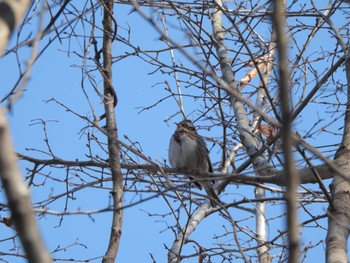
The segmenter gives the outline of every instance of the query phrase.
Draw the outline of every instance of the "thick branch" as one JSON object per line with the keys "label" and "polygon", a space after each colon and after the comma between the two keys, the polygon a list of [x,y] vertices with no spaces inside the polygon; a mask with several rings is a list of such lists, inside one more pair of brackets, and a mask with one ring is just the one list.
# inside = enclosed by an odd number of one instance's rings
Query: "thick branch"
{"label": "thick branch", "polygon": [[[203,178],[216,178],[220,179],[224,178],[230,182],[235,183],[247,184],[252,183],[266,183],[281,186],[286,186],[287,181],[285,172],[284,170],[270,169],[266,169],[266,176],[250,176],[239,174],[217,173],[200,173],[198,177]],[[45,165],[75,167],[92,167],[109,168],[109,164],[95,161],[71,161],[59,159],[40,159],[20,154],[18,155],[21,159],[38,164]],[[325,163],[317,166],[298,169],[298,180],[300,184],[314,184],[318,182],[311,169],[315,169],[320,176],[322,180],[329,179],[333,177],[334,172],[329,164]],[[180,174],[184,172],[180,169],[163,167],[157,165],[139,164],[127,164],[121,163],[120,165],[122,169],[133,170],[145,170],[149,172],[160,172],[162,171],[167,174]],[[335,167],[345,175],[347,171],[347,164],[345,160],[338,160],[330,161],[330,164]],[[188,172],[189,175],[197,176],[192,172]]]}
{"label": "thick branch", "polygon": [[[344,163],[348,163],[348,170],[342,175],[335,173],[332,185],[331,192],[333,199],[332,206],[329,206],[328,229],[326,243],[326,261],[330,263],[337,262],[348,262],[347,248],[348,244],[347,244],[349,235],[350,215],[350,169],[349,158],[350,160],[350,49],[348,44],[345,56],[346,58],[345,69],[347,84],[347,100],[344,123],[344,131],[341,145],[337,152],[335,158],[337,162],[343,160]],[[336,37],[340,40],[340,35]]]}
{"label": "thick branch", "polygon": [[283,144],[282,144],[284,155],[286,176],[287,180],[286,198],[287,212],[287,221],[289,245],[289,253],[288,262],[293,263],[298,262],[299,252],[299,235],[298,228],[297,205],[298,207],[297,198],[297,189],[298,183],[292,151],[293,138],[292,137],[292,116],[290,106],[291,99],[289,95],[289,82],[287,48],[287,39],[284,28],[285,18],[285,1],[275,0],[274,3],[274,7],[273,18],[276,31],[279,63],[279,78],[281,109],[283,123],[282,132]]}
{"label": "thick branch", "polygon": [[18,25],[27,9],[30,3],[30,0],[20,0],[16,1],[8,0],[4,0],[0,2],[0,57],[1,57],[9,39],[14,30],[16,25]]}
{"label": "thick branch", "polygon": [[9,129],[3,111],[0,110],[0,143],[1,147],[0,152],[0,175],[2,182],[8,201],[9,206],[12,214],[11,215],[18,234],[23,245],[23,248],[28,258],[28,261],[34,263],[42,263],[51,262],[50,257],[46,249],[40,236],[38,226],[37,228],[35,217],[32,211],[32,205],[30,201],[30,194],[22,179],[21,173],[16,161],[16,157],[12,146]]}
{"label": "thick branch", "polygon": [[180,262],[180,256],[179,254],[183,245],[191,234],[193,233],[198,225],[208,214],[209,213],[207,213],[210,208],[209,203],[205,202],[198,210],[194,215],[192,215],[189,221],[184,228],[180,230],[180,231],[177,235],[176,240],[174,241],[172,246],[168,253],[168,263],[175,263]]}
{"label": "thick branch", "polygon": [[[23,182],[20,170],[16,161],[16,156],[13,148],[9,128],[5,116],[4,110],[0,109],[0,175],[9,205],[13,222],[23,246],[29,262],[36,263],[42,263],[51,262],[50,256],[45,247],[42,240],[37,226],[35,217],[32,211],[32,206],[29,191]],[[30,1],[26,0],[12,1],[0,1],[0,58],[15,27],[21,20],[29,5]]]}
{"label": "thick branch", "polygon": [[[241,141],[247,151],[247,153],[252,160],[254,167],[258,174],[265,175],[266,160],[264,159],[262,155],[257,155],[259,144],[258,142],[251,132],[250,122],[248,118],[246,110],[241,100],[237,99],[237,97],[231,95],[231,103],[237,122],[237,127]],[[234,73],[231,67],[231,60],[228,54],[227,48],[225,44],[225,30],[222,25],[222,13],[223,5],[221,0],[217,0],[212,16],[212,24],[217,56],[219,60],[221,71],[223,75],[222,78],[233,91],[240,93],[236,82]],[[260,234],[259,237],[263,244],[266,228],[266,222],[263,214],[265,209],[265,205],[261,205],[259,210],[257,210],[257,221],[256,222],[257,228]],[[259,261],[267,263],[271,261],[268,251],[268,247],[263,245],[258,249]],[[265,196],[262,190],[258,193],[261,197]],[[223,184],[225,184],[224,180]]]}
{"label": "thick branch", "polygon": [[114,107],[116,104],[116,95],[112,83],[112,58],[111,49],[113,38],[113,0],[103,0],[104,9],[103,26],[104,31],[103,40],[103,73],[102,75],[104,79],[104,101],[106,120],[106,127],[108,135],[108,141],[109,161],[112,177],[113,186],[111,191],[113,203],[113,209],[114,209],[109,243],[108,248],[102,262],[109,263],[114,262],[118,251],[122,230],[122,226],[123,210],[121,209],[123,205],[123,180],[120,162],[120,146],[113,138],[118,139],[117,126],[115,116]]}

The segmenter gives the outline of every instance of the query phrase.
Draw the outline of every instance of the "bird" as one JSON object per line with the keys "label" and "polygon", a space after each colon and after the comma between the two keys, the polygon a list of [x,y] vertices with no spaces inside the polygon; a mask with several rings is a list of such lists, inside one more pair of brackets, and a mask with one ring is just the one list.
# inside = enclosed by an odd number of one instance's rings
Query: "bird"
{"label": "bird", "polygon": [[[206,146],[204,139],[198,134],[194,125],[191,120],[185,119],[178,123],[176,129],[170,140],[168,155],[168,157],[170,164],[173,168],[178,168],[185,169],[193,171],[206,172],[213,172],[212,166],[210,161],[209,152]],[[205,180],[201,181],[196,181],[195,183],[200,189],[204,188],[209,198],[212,207],[215,208],[217,203],[221,203],[220,202],[219,198],[213,187],[211,180]],[[192,178],[189,176],[190,180]]]}

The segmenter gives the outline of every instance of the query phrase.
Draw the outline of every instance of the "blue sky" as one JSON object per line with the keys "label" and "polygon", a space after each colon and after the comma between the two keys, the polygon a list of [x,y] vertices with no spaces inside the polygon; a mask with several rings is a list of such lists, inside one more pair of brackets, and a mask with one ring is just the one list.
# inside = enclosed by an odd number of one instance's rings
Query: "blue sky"
{"label": "blue sky", "polygon": [[[74,42],[53,43],[33,67],[30,81],[20,99],[14,106],[8,116],[11,125],[16,151],[45,159],[50,157],[29,149],[47,150],[41,120],[47,121],[46,127],[52,149],[57,157],[68,160],[85,159],[86,147],[86,137],[80,138],[79,132],[86,124],[54,103],[45,103],[49,99],[54,98],[79,113],[91,115],[88,104],[84,98],[81,86],[81,71],[76,65],[81,65],[81,60],[73,54],[66,54],[68,49],[79,50],[79,46]],[[163,120],[172,114],[176,105],[174,101],[139,114],[137,107],[147,106],[162,97],[163,87],[159,86],[152,87],[157,81],[156,77],[148,74],[148,68],[137,59],[129,59],[113,66],[113,77],[119,100],[116,112],[120,139],[126,134],[131,140],[140,142],[145,154],[159,161],[167,158],[168,141],[174,129],[174,125],[168,126]],[[38,221],[49,251],[74,244],[83,244],[70,247],[63,253],[52,255],[60,259],[76,257],[88,259],[103,255],[107,247],[111,221],[111,212],[90,216],[82,215],[65,217],[60,226],[60,217],[49,215]],[[173,236],[169,231],[165,231],[165,224],[155,222],[158,218],[149,217],[144,211],[163,211],[164,203],[158,198],[124,211],[123,235],[117,259],[123,262],[151,262],[150,253],[160,262],[165,262],[166,254],[163,243],[170,247]],[[106,208],[110,204],[109,191],[105,190],[88,189],[74,196],[76,200],[69,200],[69,210],[90,210]],[[122,21],[126,19],[131,26],[142,23],[143,27],[134,27],[131,37],[141,45],[150,48],[159,42],[152,30],[136,13],[129,15],[130,7],[123,7],[121,11],[117,7],[116,12]],[[0,67],[5,73],[2,79],[3,88],[0,94],[5,94],[17,79],[17,64],[15,55],[10,55],[0,60]],[[46,199],[49,194],[55,195],[65,190],[60,185],[51,184],[52,192],[49,185],[44,191],[37,187],[32,190],[33,200]],[[48,206],[49,209],[62,211],[64,207],[64,200]],[[104,106],[96,98],[93,103],[97,114],[101,114]],[[30,50],[27,48],[24,52],[20,52],[19,60],[25,65]],[[2,226],[3,238],[13,236],[16,232]],[[126,205],[142,195],[128,194],[125,199]],[[124,53],[125,49],[119,44],[115,43],[112,50],[117,53]],[[12,244],[0,243],[0,251],[6,251],[12,248]],[[64,177],[66,169],[54,171],[53,176]],[[13,262],[23,262],[18,258],[3,258]],[[146,29],[153,35],[142,38]],[[21,164],[25,175],[27,166]],[[13,37],[10,47],[14,45]],[[47,43],[44,38],[42,46]],[[104,137],[97,132],[97,136]],[[101,89],[103,84],[99,83]]]}
{"label": "blue sky", "polygon": [[[47,151],[41,119],[45,121],[50,144],[56,157],[68,160],[87,160],[86,135],[81,135],[81,130],[87,124],[55,103],[46,101],[54,98],[80,114],[91,116],[91,110],[81,88],[82,75],[80,67],[82,59],[75,55],[74,51],[81,51],[83,38],[73,38],[71,42],[64,38],[61,43],[57,41],[50,46],[34,65],[29,82],[21,98],[16,102],[8,116],[11,126],[15,148],[19,152],[45,159],[49,157],[32,149]],[[134,142],[138,142],[146,156],[150,156],[152,160],[160,162],[167,158],[168,141],[175,128],[174,122],[181,120],[180,114],[167,123],[163,122],[178,110],[176,103],[171,97],[155,107],[140,113],[140,107],[148,107],[169,94],[164,88],[165,79],[174,87],[173,76],[159,73],[149,75],[154,69],[135,56],[115,63],[113,70],[113,78],[119,101],[116,111],[116,116],[120,139],[126,142],[125,135]],[[156,198],[125,210],[122,237],[117,262],[152,262],[151,253],[157,262],[166,262],[167,251],[164,247],[170,247],[174,239],[174,234],[166,227],[174,225],[174,220],[171,216],[161,217],[154,214],[171,212],[162,198]],[[56,249],[67,247],[65,251],[53,254],[53,258],[64,259],[74,258],[89,259],[102,256],[107,248],[111,221],[111,212],[91,215],[83,215],[65,216],[62,222],[58,216],[48,215],[38,221],[50,253]],[[115,11],[119,26],[118,33],[126,37],[128,25],[131,29],[130,40],[144,49],[153,49],[165,46],[153,28],[128,6],[118,5]],[[106,183],[100,188],[88,188],[71,196],[68,200],[68,211],[103,209],[110,205],[109,191],[104,187],[110,187],[110,183]],[[0,60],[0,72],[6,72],[1,77],[0,99],[10,90],[16,81],[18,76],[17,58],[24,68],[31,49],[27,47],[19,52],[18,59],[13,53]],[[212,239],[213,234],[222,235],[225,231],[223,217],[216,215],[212,215],[202,222],[191,238],[200,241],[203,246],[210,247],[213,242],[234,242],[225,238]],[[45,187],[33,186],[32,193],[34,202],[41,201],[65,191],[65,185],[48,179]],[[239,200],[247,196],[253,197],[253,188],[233,185],[226,189],[224,198]],[[43,169],[41,176],[37,174],[35,182],[40,183],[47,177],[65,179],[67,169]],[[92,105],[97,115],[103,114],[103,106],[86,79],[84,85],[90,96]],[[113,47],[114,56],[122,55],[132,50],[119,42],[114,42]],[[197,110],[201,100],[194,101],[190,98],[184,98],[186,113]],[[131,192],[125,195],[125,205],[148,196],[147,194]],[[314,234],[314,228],[303,229],[302,241],[308,242],[308,235],[320,235],[325,237],[325,231],[320,231]],[[268,206],[268,215],[278,215],[285,207],[273,204]],[[66,199],[49,204],[48,209],[63,211]],[[232,213],[236,221],[252,215],[233,208]],[[15,253],[12,243],[0,242],[0,251]],[[323,259],[322,245],[314,252],[310,252],[308,261],[315,258]],[[179,34],[179,41],[186,41],[174,21],[170,21],[172,33]],[[1,225],[2,239],[15,235],[13,230]],[[299,128],[307,130],[313,124],[306,119],[297,120]],[[283,228],[283,221],[273,220],[268,234],[275,235],[276,224]],[[318,105],[309,107],[307,115],[315,117],[318,113]],[[216,147],[211,153],[212,162],[217,162],[221,159]],[[69,176],[75,184],[89,177],[74,178],[75,172],[71,170]],[[107,158],[95,143],[93,145],[94,154],[98,154],[103,158]],[[33,167],[27,163],[20,162],[23,174],[28,174],[27,169]],[[325,136],[329,144],[339,142],[339,137]],[[191,63],[175,51],[177,62]],[[326,204],[315,205],[320,214],[325,213]],[[77,23],[76,30],[88,32],[89,28]],[[3,257],[10,262],[25,262],[19,258]],[[197,94],[198,90],[192,87],[183,90],[187,93]],[[169,61],[169,53],[162,53],[159,58]],[[320,143],[324,135],[320,134],[317,140],[310,138],[311,142]],[[105,142],[104,136],[97,131],[93,130],[100,140]],[[192,245],[188,245],[184,251],[193,254]],[[317,38],[311,49],[317,49],[320,45]],[[238,78],[243,77],[246,69],[237,73]],[[13,37],[9,47],[14,46],[17,38]],[[46,44],[49,38],[44,38],[41,44],[41,48]],[[247,221],[253,229],[254,217]],[[201,134],[210,136],[211,132],[203,130]],[[97,78],[98,86],[102,89],[101,79]],[[6,211],[1,211],[0,216],[7,216]],[[301,218],[307,219],[306,215],[301,211]],[[24,31],[21,37],[25,38],[28,32]],[[196,111],[192,116],[195,118],[200,114]],[[194,262],[192,258],[182,262]],[[340,128],[341,121],[334,124]],[[35,18],[29,28],[35,25]],[[323,226],[326,227],[326,221],[322,220]],[[3,194],[0,201],[5,202]],[[320,66],[319,73],[324,72]],[[100,173],[93,173],[98,177]]]}

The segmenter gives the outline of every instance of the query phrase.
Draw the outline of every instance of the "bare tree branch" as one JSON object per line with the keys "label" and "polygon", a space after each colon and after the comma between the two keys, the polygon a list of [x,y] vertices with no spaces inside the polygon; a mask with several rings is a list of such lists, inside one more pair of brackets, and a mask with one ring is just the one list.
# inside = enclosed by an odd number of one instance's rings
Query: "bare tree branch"
{"label": "bare tree branch", "polygon": [[[335,155],[335,160],[337,161],[342,160],[348,168],[346,169],[345,173],[341,174],[335,172],[334,175],[331,190],[333,200],[328,209],[328,229],[326,241],[327,246],[326,249],[326,261],[330,263],[341,262],[348,263],[348,243],[350,219],[350,200],[349,196],[350,190],[350,165],[349,161],[350,157],[350,49],[349,42],[345,48],[343,43],[343,49],[345,53],[345,72],[347,84],[347,99],[344,122],[343,135],[341,144]],[[338,42],[342,42],[342,38],[336,30],[335,32]],[[329,20],[325,21],[329,24]]]}
{"label": "bare tree branch", "polygon": [[116,94],[112,82],[112,43],[114,39],[114,33],[116,29],[115,24],[113,27],[113,12],[114,0],[105,0],[103,3],[104,12],[103,21],[103,45],[102,49],[103,55],[103,69],[104,91],[104,100],[106,119],[106,128],[108,135],[108,144],[109,160],[113,185],[111,193],[113,202],[113,209],[114,209],[109,243],[108,248],[102,262],[109,263],[115,262],[115,259],[118,251],[122,230],[123,209],[121,209],[123,205],[123,180],[120,162],[120,146],[113,138],[118,139],[117,126],[114,109],[117,102]]}
{"label": "bare tree branch", "polygon": [[[247,116],[247,112],[242,102],[235,96],[231,96],[230,99],[231,103],[238,125],[238,130],[241,141],[247,152],[258,174],[264,175],[264,169],[267,163],[262,155],[257,155],[259,144],[252,134],[249,120]],[[225,37],[225,31],[222,25],[222,14],[223,4],[221,0],[217,0],[212,16],[212,20],[213,34],[216,41],[216,50],[220,65],[221,70],[223,75],[223,79],[230,89],[238,93],[239,91],[235,78],[234,73],[231,68],[231,60],[228,54],[227,48],[224,41]],[[267,246],[261,244],[265,243],[266,234],[265,236],[267,225],[264,216],[258,216],[265,213],[265,206],[261,204],[256,211],[257,215],[256,219],[256,223],[259,247],[258,249],[259,261],[261,263],[267,263],[272,261],[269,255]],[[258,191],[257,193],[259,197],[264,197],[263,191]],[[265,81],[263,85],[265,88]],[[254,60],[253,56],[251,59]]]}
{"label": "bare tree branch", "polygon": [[4,0],[0,2],[0,53],[0,57],[2,56],[5,48],[9,39],[15,28],[19,23],[22,19],[31,1],[27,0],[12,1],[10,0]]}
{"label": "bare tree branch", "polygon": [[[275,59],[276,33],[272,20],[273,1],[265,0],[230,1],[106,1],[64,1],[34,2],[0,64],[5,70],[8,62],[15,70],[3,79],[6,83],[0,103],[10,105],[22,92],[21,103],[34,94],[59,97],[45,98],[24,115],[30,117],[27,140],[18,142],[22,150],[17,156],[25,175],[24,180],[35,196],[31,209],[47,233],[53,261],[90,261],[98,258],[112,263],[120,253],[119,243],[122,226],[120,219],[127,208],[132,213],[140,209],[158,225],[164,223],[167,234],[172,234],[174,238],[154,241],[164,243],[165,249],[155,252],[144,243],[137,251],[138,257],[150,256],[155,263],[159,254],[168,253],[169,262],[191,261],[196,262],[254,262],[288,261],[290,231],[284,222],[292,210],[286,208],[286,187],[289,183],[290,165],[294,160],[299,186],[295,192],[295,203],[302,221],[298,226],[302,236],[297,257],[303,262],[311,251],[323,251],[324,239],[318,234],[327,232],[325,218],[329,215],[327,257],[346,261],[348,229],[347,200],[349,164],[345,138],[334,161],[329,160],[339,146],[344,128],[344,139],[348,131],[346,92],[349,88],[343,77],[343,65],[348,61],[349,25],[349,5],[341,1],[286,1],[284,27],[288,41],[288,70],[284,69],[290,85],[280,93],[281,85],[280,63]],[[183,115],[193,119],[206,142],[213,162],[214,173],[201,173],[169,168],[165,153],[170,123]],[[75,254],[74,246],[85,246],[82,241],[65,244],[67,236],[53,240],[48,236],[53,218],[59,220],[57,231],[66,231],[65,219],[74,219],[80,216],[94,219],[113,217],[112,223],[88,225],[99,231],[110,231],[108,248],[96,245],[93,237],[85,236],[86,248],[99,254],[93,259]],[[57,78],[72,89],[66,94],[59,89],[37,89],[38,93],[32,87],[63,86],[53,82],[47,83],[39,70],[41,57],[58,55],[60,60],[81,71],[68,80]],[[13,249],[18,249],[17,235],[11,234],[10,205],[4,200],[0,200],[0,222],[4,227],[4,237],[0,242]],[[183,173],[199,180],[215,181],[214,185],[222,204],[213,209],[204,204],[206,197]],[[120,85],[134,88],[119,90],[118,111],[128,110],[116,122],[114,112],[118,101],[112,77],[112,63]],[[69,157],[65,146],[61,151],[61,133],[51,132],[56,127],[64,129],[64,142],[74,142],[74,158]],[[21,108],[17,107],[11,116],[11,123],[24,128],[28,123],[23,121]],[[69,234],[79,238],[86,225],[77,225]],[[94,206],[90,192],[99,192],[103,200]],[[3,256],[25,258],[25,253],[3,251]],[[196,235],[211,219],[217,221],[204,234]],[[328,190],[328,182],[334,177],[332,196]],[[280,113],[283,108],[285,114],[286,125],[281,120]],[[135,234],[131,247],[141,242]],[[286,151],[281,140],[290,138]],[[145,130],[129,130],[140,124]],[[46,111],[47,107],[59,108],[57,112]],[[29,79],[25,73],[31,68],[33,73]],[[284,154],[295,159],[285,162]],[[59,76],[48,67],[46,72]],[[23,80],[30,80],[23,90]],[[148,148],[155,141],[157,147]],[[40,129],[33,134],[30,129]],[[328,213],[323,212],[329,204]]]}
{"label": "bare tree branch", "polygon": [[[16,161],[16,156],[13,148],[9,128],[5,116],[5,110],[0,108],[0,175],[9,205],[12,213],[11,217],[21,241],[25,252],[29,262],[36,263],[42,263],[51,262],[50,256],[45,247],[42,240],[37,226],[35,217],[32,211],[32,206],[29,191],[25,185],[21,176],[21,173]],[[4,1],[0,2],[0,58],[15,27],[21,20],[28,7],[30,1]]]}
{"label": "bare tree branch", "polygon": [[292,116],[290,106],[291,97],[290,96],[289,72],[287,50],[288,43],[285,31],[285,1],[277,0],[273,2],[274,6],[273,19],[276,30],[277,44],[279,63],[279,79],[281,107],[281,112],[283,124],[282,131],[284,158],[287,183],[286,197],[287,215],[288,238],[289,243],[288,250],[288,262],[293,263],[299,262],[299,242],[298,219],[297,206],[298,206],[296,193],[298,184],[296,171],[292,153],[293,138],[292,137]]}
{"label": "bare tree branch", "polygon": [[11,217],[22,243],[29,262],[36,263],[34,262],[42,263],[51,262],[50,257],[44,245],[40,235],[32,209],[32,205],[30,201],[30,196],[29,191],[25,185],[21,176],[21,173],[16,161],[16,157],[12,145],[8,125],[4,116],[4,111],[0,109],[0,143],[1,147],[0,154],[0,174],[2,182],[7,198],[9,206],[12,212]]}
{"label": "bare tree branch", "polygon": [[[224,178],[230,182],[237,183],[235,182],[246,183],[263,183],[274,184],[278,186],[286,186],[287,182],[286,178],[286,174],[284,170],[270,169],[265,170],[266,176],[250,176],[242,174],[230,173],[214,173],[214,177],[212,173],[202,173],[188,172],[188,174],[203,178],[209,178],[220,179]],[[346,174],[347,163],[342,160],[335,160],[330,162],[332,165],[327,164],[322,164],[311,167],[309,167],[298,169],[298,180],[300,184],[314,184],[318,183],[312,171],[314,168],[323,180],[329,179],[333,177],[333,167],[337,167],[342,174]],[[55,159],[40,159],[21,154],[17,155],[22,159],[37,164],[50,166],[60,168],[60,166],[67,167],[91,167],[108,168],[109,164],[97,161],[70,161],[57,158]],[[160,167],[159,165],[139,164],[129,164],[121,163],[121,168],[129,170],[145,170],[151,172],[161,172],[167,174],[180,174],[184,171],[180,169],[164,167]]]}

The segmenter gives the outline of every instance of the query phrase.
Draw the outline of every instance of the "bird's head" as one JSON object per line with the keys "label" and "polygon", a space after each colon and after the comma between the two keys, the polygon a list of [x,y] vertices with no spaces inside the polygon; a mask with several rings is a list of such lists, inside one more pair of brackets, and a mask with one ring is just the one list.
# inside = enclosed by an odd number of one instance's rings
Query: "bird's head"
{"label": "bird's head", "polygon": [[183,120],[179,123],[177,125],[177,129],[179,130],[183,130],[191,132],[196,132],[196,130],[194,124],[192,123],[193,122],[187,119],[185,119]]}

